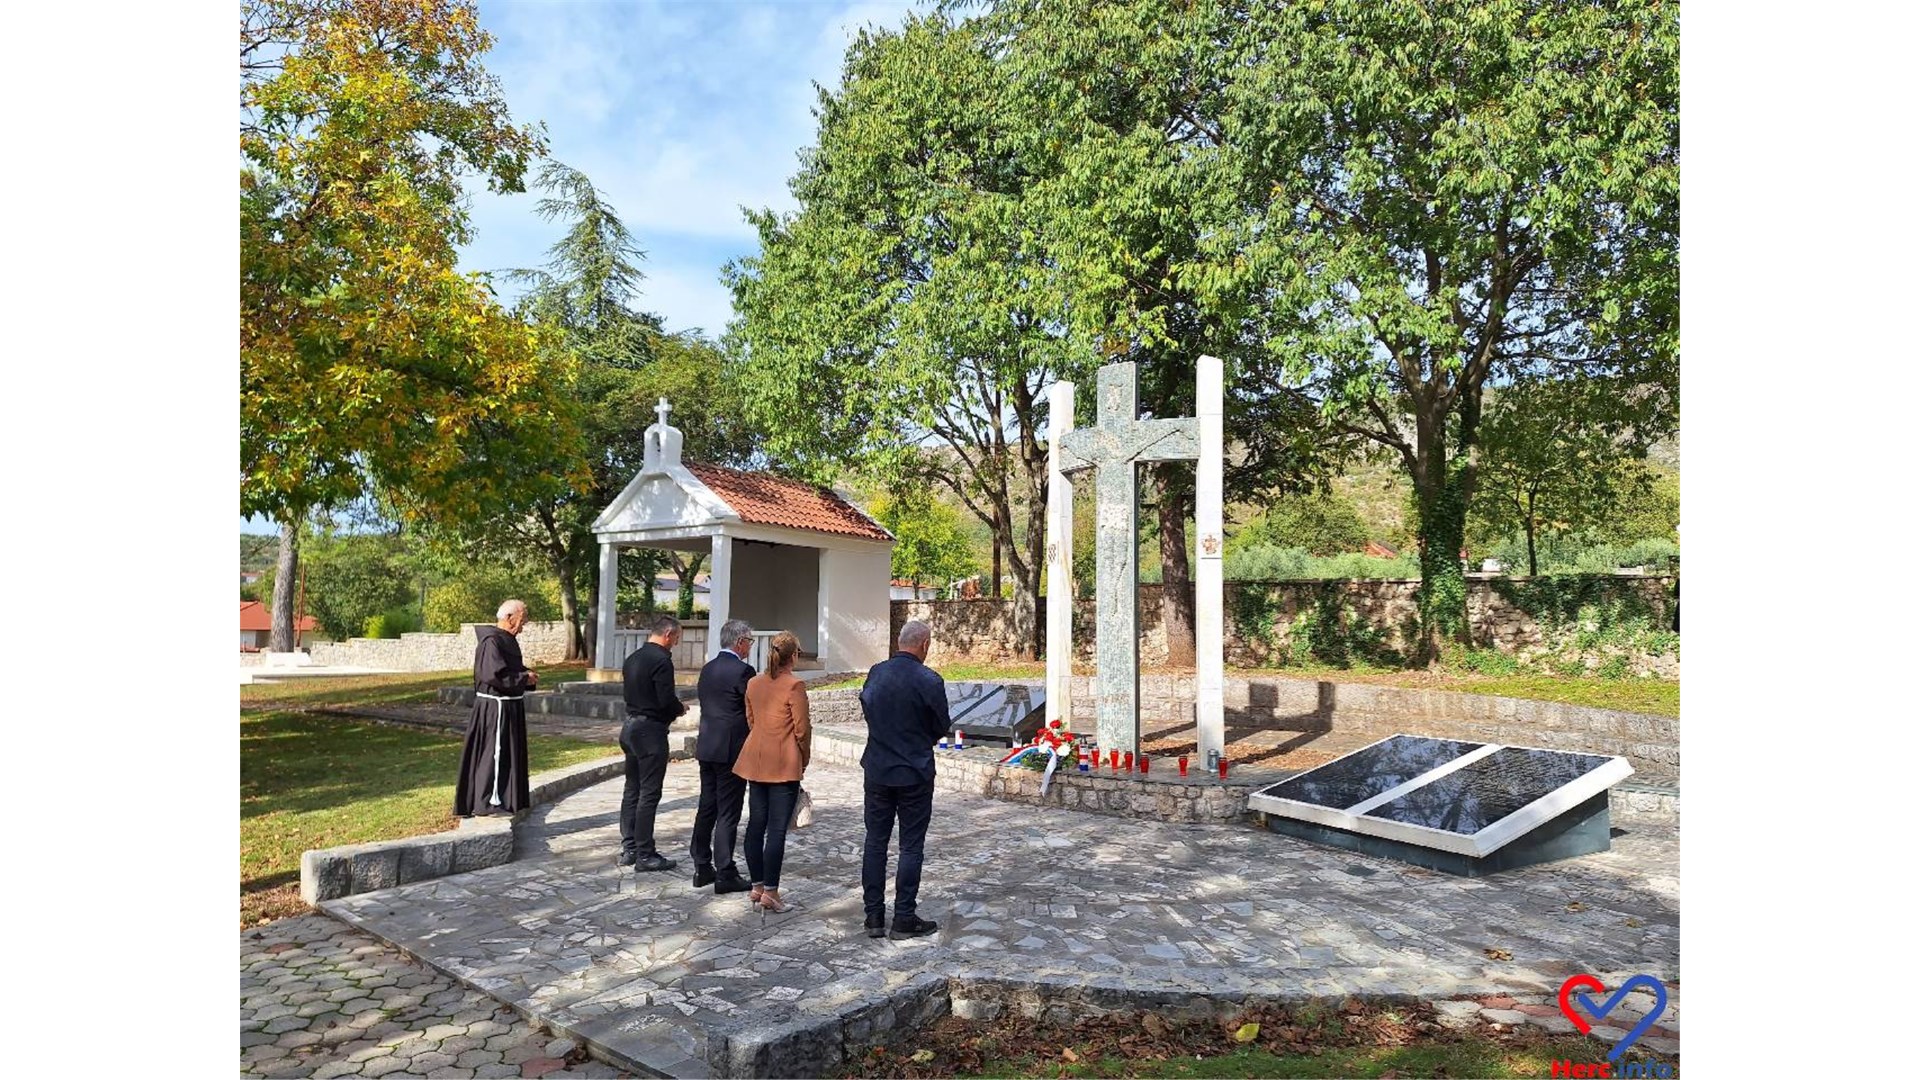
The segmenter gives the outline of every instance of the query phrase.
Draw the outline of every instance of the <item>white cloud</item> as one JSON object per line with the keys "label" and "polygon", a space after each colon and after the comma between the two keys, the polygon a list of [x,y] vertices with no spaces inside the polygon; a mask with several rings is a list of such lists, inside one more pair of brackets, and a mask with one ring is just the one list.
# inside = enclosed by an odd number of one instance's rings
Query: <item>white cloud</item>
{"label": "white cloud", "polygon": [[[645,307],[662,313],[675,328],[698,325],[718,334],[730,306],[718,273],[725,260],[753,252],[757,240],[740,207],[793,209],[786,182],[798,166],[798,151],[814,139],[814,83],[836,84],[845,47],[862,24],[897,25],[914,4],[905,0],[864,0],[854,3],[484,5],[481,21],[497,38],[486,64],[500,79],[516,120],[546,123],[554,157],[586,172],[605,193],[648,253]],[[473,200],[477,241],[463,253],[463,264],[478,270],[537,265],[558,231],[533,216],[534,196],[495,197],[481,192]]]}

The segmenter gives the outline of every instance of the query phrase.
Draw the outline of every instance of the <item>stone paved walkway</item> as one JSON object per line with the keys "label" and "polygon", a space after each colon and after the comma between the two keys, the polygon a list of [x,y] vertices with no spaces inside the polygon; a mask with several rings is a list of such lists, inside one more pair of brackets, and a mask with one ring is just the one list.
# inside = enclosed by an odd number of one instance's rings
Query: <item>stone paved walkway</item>
{"label": "stone paved walkway", "polygon": [[[1617,823],[1613,851],[1478,879],[1464,879],[1303,843],[1253,828],[1156,824],[940,793],[930,834],[920,913],[942,922],[938,934],[908,943],[867,939],[861,926],[859,773],[821,766],[807,777],[819,823],[790,837],[782,891],[795,910],[765,919],[742,898],[694,890],[682,873],[637,875],[616,867],[618,782],[601,784],[537,811],[520,829],[518,860],[503,867],[327,902],[324,909],[391,941],[464,981],[613,1051],[616,1059],[671,1076],[708,1076],[708,1051],[822,1010],[854,1010],[928,975],[1003,978],[1192,995],[1393,993],[1442,998],[1506,994],[1531,1005],[1583,970],[1608,981],[1641,972],[1678,980],[1678,840],[1673,828]],[[670,765],[658,827],[663,849],[682,862],[698,781],[691,764]]]}
{"label": "stone paved walkway", "polygon": [[325,915],[311,915],[282,920],[241,934],[241,1075],[265,1077],[614,1077],[626,1075],[603,1063],[588,1061],[576,1042],[536,1031],[533,1025],[493,999],[409,959],[398,950]]}

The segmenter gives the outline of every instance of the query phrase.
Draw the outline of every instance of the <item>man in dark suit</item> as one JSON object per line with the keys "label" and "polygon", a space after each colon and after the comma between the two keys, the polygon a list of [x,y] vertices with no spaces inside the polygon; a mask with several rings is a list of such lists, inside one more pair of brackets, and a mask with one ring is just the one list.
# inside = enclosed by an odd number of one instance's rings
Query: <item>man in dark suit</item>
{"label": "man in dark suit", "polygon": [[668,759],[668,728],[687,709],[675,691],[671,650],[680,640],[681,626],[673,616],[661,615],[654,620],[648,640],[623,663],[623,696],[627,714],[618,740],[625,755],[625,778],[620,817],[622,848],[620,865],[633,864],[637,872],[671,870],[676,864],[658,853],[654,839],[654,824]]}
{"label": "man in dark suit", "polygon": [[884,899],[888,846],[896,818],[901,828],[892,930],[894,937],[916,937],[934,932],[938,923],[917,916],[917,896],[922,869],[924,840],[930,819],[935,772],[933,748],[952,726],[942,677],[923,663],[930,647],[930,627],[915,619],[902,626],[894,656],[871,669],[859,698],[869,733],[861,761],[865,774],[865,842],[862,879],[867,936],[878,938],[888,933]]}
{"label": "man in dark suit", "polygon": [[700,772],[700,790],[690,849],[695,868],[693,886],[713,885],[715,894],[747,891],[751,885],[743,879],[733,859],[746,784],[732,771],[748,733],[745,712],[745,688],[756,671],[745,659],[753,644],[752,627],[743,620],[731,620],[722,625],[719,638],[723,648],[703,666],[698,680],[699,724],[695,753]]}

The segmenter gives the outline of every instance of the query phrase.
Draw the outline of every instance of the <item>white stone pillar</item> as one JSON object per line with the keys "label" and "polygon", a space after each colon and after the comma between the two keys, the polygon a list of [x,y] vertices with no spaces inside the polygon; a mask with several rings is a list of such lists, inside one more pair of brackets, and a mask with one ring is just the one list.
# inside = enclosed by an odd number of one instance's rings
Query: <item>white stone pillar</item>
{"label": "white stone pillar", "polygon": [[1049,722],[1057,718],[1071,728],[1073,578],[1072,574],[1073,530],[1073,487],[1062,469],[1061,437],[1073,428],[1075,387],[1070,381],[1056,381],[1049,390],[1049,457],[1047,531],[1046,686],[1045,717]]}
{"label": "white stone pillar", "polygon": [[733,547],[732,538],[723,532],[717,532],[713,535],[710,561],[708,641],[703,663],[718,653],[723,646],[721,640],[721,627],[730,617],[730,593]]}
{"label": "white stone pillar", "polygon": [[619,544],[603,541],[600,547],[595,656],[595,668],[612,671],[621,667],[625,657],[616,655],[615,635],[617,626],[617,597]]}
{"label": "white stone pillar", "polygon": [[1202,355],[1197,363],[1196,416],[1200,425],[1196,482],[1196,531],[1199,548],[1195,574],[1196,690],[1195,698],[1198,756],[1203,763],[1211,752],[1224,752],[1224,590],[1223,586],[1224,420],[1223,362],[1219,358]]}

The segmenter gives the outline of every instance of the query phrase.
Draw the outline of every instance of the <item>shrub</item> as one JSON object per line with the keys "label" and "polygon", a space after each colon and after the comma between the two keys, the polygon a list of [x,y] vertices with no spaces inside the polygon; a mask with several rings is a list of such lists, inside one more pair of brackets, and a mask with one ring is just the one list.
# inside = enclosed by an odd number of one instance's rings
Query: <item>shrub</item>
{"label": "shrub", "polygon": [[492,566],[472,568],[453,580],[429,589],[425,606],[425,628],[433,632],[457,632],[463,623],[491,623],[500,604],[508,598],[518,598],[527,603],[529,621],[545,621],[559,618],[558,583],[547,576],[511,567]]}
{"label": "shrub", "polygon": [[366,619],[363,637],[371,638],[398,638],[404,633],[417,632],[420,628],[419,620],[411,609],[402,607],[392,609]]}

